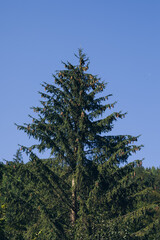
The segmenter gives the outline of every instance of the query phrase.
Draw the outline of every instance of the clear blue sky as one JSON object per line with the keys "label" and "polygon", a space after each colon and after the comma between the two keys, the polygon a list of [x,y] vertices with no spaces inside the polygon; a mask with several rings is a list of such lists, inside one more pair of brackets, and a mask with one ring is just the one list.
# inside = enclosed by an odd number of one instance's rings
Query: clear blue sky
{"label": "clear blue sky", "polygon": [[106,92],[113,94],[112,101],[118,101],[116,109],[129,112],[126,118],[115,123],[115,128],[112,134],[128,134],[137,135],[142,134],[138,144],[145,144],[143,149],[129,160],[145,158],[144,163],[144,167],[160,167],[160,110],[159,106],[160,100],[160,9],[160,0],[120,0],[102,0],[98,1],[84,0],[79,1],[71,0],[66,1],[64,0],[29,0],[25,1],[19,0],[0,0],[0,7],[0,108],[1,112],[0,123],[0,161],[4,158],[11,161],[18,148],[18,144],[29,145],[33,143],[24,133],[17,130],[14,123],[23,124],[24,122],[29,123],[28,114],[33,114],[29,107],[39,105],[40,97],[37,92],[42,89],[40,85],[43,81],[52,82],[52,74],[58,69],[62,68],[61,60],[65,61],[68,60],[75,64],[76,62],[74,55],[81,46],[90,59],[90,72],[94,74],[98,74],[104,81],[109,82]]}

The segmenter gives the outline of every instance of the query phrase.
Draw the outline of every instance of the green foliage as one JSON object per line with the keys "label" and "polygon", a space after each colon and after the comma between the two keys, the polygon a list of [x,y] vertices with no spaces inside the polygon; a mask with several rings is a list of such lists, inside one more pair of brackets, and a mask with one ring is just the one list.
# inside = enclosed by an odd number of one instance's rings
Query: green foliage
{"label": "green foliage", "polygon": [[[66,214],[68,216],[70,209],[67,205],[65,210],[63,207],[64,205],[62,193],[63,193],[63,189],[59,189],[58,184],[59,186],[59,177],[53,170],[48,162],[37,160],[37,161],[34,160],[26,164],[18,163],[14,165],[10,165],[9,168],[4,175],[3,185],[5,190],[4,195],[6,196],[5,199],[7,211],[6,218],[6,236],[9,236],[9,239],[17,239],[17,235],[19,235],[19,239],[36,239],[37,235],[39,239],[44,239],[44,235],[48,239],[52,239],[54,235],[61,236],[63,235],[63,230],[61,225],[63,224],[63,228],[65,228],[65,222],[63,219]],[[61,185],[64,187],[64,184]]]}
{"label": "green foliage", "polygon": [[[114,136],[110,134],[114,126],[114,122],[125,117],[126,113],[113,111],[115,103],[107,102],[111,94],[105,96],[101,95],[106,86],[101,79],[87,72],[89,68],[89,61],[80,49],[78,57],[79,64],[75,66],[68,62],[64,64],[65,70],[58,71],[53,76],[55,84],[42,83],[45,92],[39,92],[42,98],[40,107],[33,107],[34,112],[37,113],[37,117],[30,116],[32,123],[17,126],[18,129],[22,130],[38,142],[30,147],[21,146],[21,150],[29,154],[30,162],[23,164],[21,152],[17,152],[13,162],[9,164],[3,174],[3,181],[2,186],[5,205],[5,236],[11,240],[18,239],[53,239],[57,240],[62,239],[74,240],[87,239],[99,240],[106,239],[146,239],[152,236],[157,237],[159,226],[159,203],[160,197],[158,188],[153,190],[153,186],[147,185],[147,180],[142,181],[143,175],[141,161],[136,161],[127,165],[128,156],[142,148],[134,143],[139,139],[130,135],[120,135]],[[48,150],[50,154],[50,159],[41,159],[35,154],[35,150],[41,152]],[[149,176],[155,175],[155,169],[151,174],[149,170]],[[106,117],[101,118],[104,112]]]}
{"label": "green foliage", "polygon": [[2,194],[2,183],[4,168],[4,166],[1,162],[0,167],[0,235],[2,240],[8,240],[5,237],[5,230],[4,232],[5,224],[5,205],[4,200]]}

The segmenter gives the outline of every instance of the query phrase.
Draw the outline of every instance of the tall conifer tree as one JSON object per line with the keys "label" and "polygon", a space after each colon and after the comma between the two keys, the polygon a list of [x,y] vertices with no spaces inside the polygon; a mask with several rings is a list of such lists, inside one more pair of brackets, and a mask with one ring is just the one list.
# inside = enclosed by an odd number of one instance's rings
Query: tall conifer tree
{"label": "tall conifer tree", "polygon": [[[86,229],[86,235],[89,239],[93,238],[93,233],[96,239],[103,239],[102,226],[97,227],[99,223],[105,219],[125,215],[132,204],[127,202],[127,196],[136,191],[137,185],[134,181],[129,183],[128,177],[133,172],[134,164],[125,165],[122,169],[121,164],[127,163],[128,157],[134,152],[141,149],[142,146],[138,146],[133,143],[139,138],[129,135],[115,135],[110,134],[114,126],[114,122],[120,118],[124,118],[126,113],[112,111],[110,114],[110,109],[114,109],[116,102],[110,103],[108,100],[111,94],[105,96],[101,94],[104,90],[106,85],[100,78],[88,72],[89,66],[89,60],[80,48],[77,58],[78,60],[78,65],[72,65],[70,62],[64,63],[65,69],[58,71],[53,76],[55,83],[51,84],[44,82],[42,85],[45,91],[39,92],[42,98],[41,103],[41,107],[33,107],[34,112],[38,114],[37,118],[30,116],[33,119],[31,124],[17,125],[17,128],[24,131],[30,136],[38,140],[38,143],[29,147],[21,146],[22,150],[26,151],[31,157],[34,160],[38,159],[33,152],[36,148],[40,153],[46,150],[50,150],[50,158],[52,165],[57,168],[56,176],[52,177],[60,184],[56,186],[58,199],[62,194],[61,198],[68,203],[70,210],[70,224],[75,232],[76,239],[84,239],[84,229]],[[63,184],[67,185],[65,194],[65,188]],[[106,114],[104,118],[102,116],[104,112]],[[104,210],[103,214],[99,213],[103,211],[104,206]],[[94,217],[95,221],[90,220]],[[128,187],[124,187],[128,184]]]}
{"label": "tall conifer tree", "polygon": [[[137,141],[137,137],[123,135],[113,136],[109,134],[113,127],[113,123],[119,118],[125,117],[125,113],[117,112],[113,112],[104,118],[101,118],[102,114],[112,108],[114,108],[115,103],[109,103],[105,101],[112,95],[103,96],[99,97],[99,93],[103,92],[105,88],[105,83],[99,78],[87,72],[89,65],[88,59],[80,48],[78,57],[79,64],[75,66],[68,62],[64,64],[66,70],[58,71],[53,77],[55,81],[55,84],[50,84],[46,83],[42,84],[46,92],[40,92],[43,101],[41,101],[42,107],[33,107],[33,110],[38,113],[38,118],[33,118],[33,123],[22,126],[16,126],[20,129],[25,131],[28,135],[38,139],[40,143],[36,145],[33,145],[26,150],[31,151],[36,148],[41,152],[44,150],[49,149],[52,156],[61,164],[70,168],[71,175],[72,195],[72,222],[75,222],[77,215],[77,198],[80,199],[83,194],[86,183],[84,180],[85,173],[87,175],[88,165],[95,163],[106,163],[108,166],[115,165],[119,166],[120,163],[125,163],[131,153],[140,149],[140,146],[132,145],[129,143]],[[22,149],[26,149],[24,146]]]}

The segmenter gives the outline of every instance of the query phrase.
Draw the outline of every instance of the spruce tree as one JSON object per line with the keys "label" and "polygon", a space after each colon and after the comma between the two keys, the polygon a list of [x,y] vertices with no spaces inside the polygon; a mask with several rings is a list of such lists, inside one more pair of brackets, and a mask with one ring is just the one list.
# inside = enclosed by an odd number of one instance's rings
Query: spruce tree
{"label": "spruce tree", "polygon": [[83,176],[88,175],[87,171],[89,166],[95,163],[105,163],[109,166],[114,165],[118,166],[122,163],[126,163],[129,156],[133,152],[138,150],[142,147],[130,144],[138,140],[137,138],[129,135],[123,135],[113,136],[109,134],[113,127],[113,123],[119,118],[125,117],[126,113],[117,112],[113,112],[104,118],[101,118],[102,114],[112,108],[114,108],[115,103],[110,103],[106,102],[111,95],[103,96],[99,97],[98,94],[104,91],[106,84],[98,77],[86,72],[89,67],[89,61],[80,49],[77,57],[79,61],[79,65],[75,66],[68,62],[64,64],[66,70],[57,71],[57,72],[53,77],[55,81],[55,84],[49,84],[45,82],[42,85],[46,92],[39,92],[43,100],[41,101],[42,107],[33,107],[33,110],[38,113],[38,118],[32,117],[32,123],[21,126],[17,125],[18,129],[23,130],[30,136],[31,136],[41,142],[28,148],[22,146],[22,149],[26,150],[29,152],[36,148],[41,152],[47,149],[50,149],[50,155],[54,157],[59,164],[69,167],[71,173],[72,197],[73,197],[72,218],[73,224],[76,220],[77,212],[77,197],[79,200],[83,194],[86,183]]}
{"label": "spruce tree", "polygon": [[[55,239],[107,239],[116,239],[114,234],[114,236],[106,231],[110,231],[106,226],[110,219],[110,226],[114,229],[117,239],[121,237],[123,233],[119,233],[114,224],[118,224],[116,220],[118,216],[120,219],[131,211],[134,204],[133,198],[128,199],[130,195],[136,193],[138,185],[135,181],[131,181],[131,173],[134,179],[134,167],[138,162],[127,164],[128,157],[134,152],[141,149],[142,146],[134,145],[139,136],[123,135],[114,135],[110,134],[114,126],[114,122],[125,117],[126,113],[111,111],[117,102],[110,103],[109,98],[111,94],[104,96],[103,92],[106,87],[106,85],[99,77],[88,72],[89,66],[89,60],[80,48],[78,55],[74,55],[78,58],[78,65],[72,65],[70,62],[64,63],[65,69],[56,72],[53,76],[55,83],[51,84],[44,82],[42,85],[45,91],[39,92],[42,98],[40,107],[32,107],[33,111],[37,113],[37,117],[30,116],[32,120],[30,124],[17,125],[17,128],[27,133],[29,137],[32,137],[37,140],[37,144],[28,147],[21,146],[22,150],[29,154],[37,172],[40,183],[38,186],[42,191],[45,183],[48,192],[54,197],[53,206],[45,193],[41,199],[43,208],[45,208],[43,212],[44,216],[50,220],[57,219],[51,222],[57,231]],[[49,149],[50,154],[50,158],[46,160],[47,164],[36,156],[35,150],[42,152]],[[56,206],[59,206],[57,215],[55,217],[52,210],[56,212]],[[64,204],[59,205],[60,199]],[[63,234],[61,238],[59,237],[59,233]],[[122,163],[127,165],[122,168]],[[103,117],[104,112],[108,115]],[[54,188],[51,194],[51,188]]]}

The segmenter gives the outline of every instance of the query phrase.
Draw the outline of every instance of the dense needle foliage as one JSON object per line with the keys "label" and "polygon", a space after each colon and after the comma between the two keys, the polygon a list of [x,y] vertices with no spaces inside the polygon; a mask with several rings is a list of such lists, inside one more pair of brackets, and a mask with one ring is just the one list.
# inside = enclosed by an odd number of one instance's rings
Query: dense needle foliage
{"label": "dense needle foliage", "polygon": [[[34,112],[37,113],[37,117],[31,117],[33,122],[23,125],[17,125],[18,129],[22,130],[38,142],[29,147],[21,146],[21,150],[26,152],[31,160],[25,165],[21,159],[20,152],[18,152],[13,162],[3,170],[3,199],[5,211],[2,211],[5,216],[5,230],[7,239],[72,239],[95,239],[99,240],[106,239],[144,239],[157,233],[159,225],[158,217],[160,196],[157,188],[153,193],[153,186],[149,186],[138,171],[142,171],[142,161],[137,161],[127,164],[128,157],[143,146],[134,145],[139,136],[121,135],[112,135],[111,132],[114,126],[114,122],[125,117],[125,113],[113,111],[116,102],[110,104],[109,100],[110,94],[104,96],[103,91],[107,85],[99,78],[89,73],[89,60],[80,48],[77,58],[79,65],[73,65],[69,62],[63,63],[65,69],[58,71],[53,76],[55,83],[51,84],[45,82],[41,85],[45,91],[39,93],[42,98],[40,107],[33,107]],[[50,157],[46,159],[41,159],[35,154],[35,150],[42,152],[46,150],[50,152]]]}

